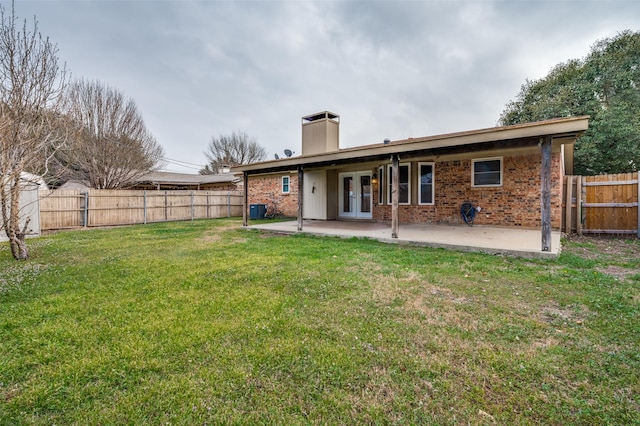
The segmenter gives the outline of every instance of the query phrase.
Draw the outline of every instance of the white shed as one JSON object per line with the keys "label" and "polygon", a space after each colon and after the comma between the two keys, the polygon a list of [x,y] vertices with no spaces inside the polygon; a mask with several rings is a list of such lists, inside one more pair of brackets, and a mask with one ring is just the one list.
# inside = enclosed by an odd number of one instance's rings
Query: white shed
{"label": "white shed", "polygon": [[[40,226],[39,190],[44,190],[49,189],[42,177],[24,172],[21,175],[24,187],[21,192],[20,207],[20,226],[23,226],[27,218],[30,218],[29,227],[27,232],[28,236],[40,236],[41,231]],[[7,241],[8,239],[3,228],[0,232],[0,241]]]}

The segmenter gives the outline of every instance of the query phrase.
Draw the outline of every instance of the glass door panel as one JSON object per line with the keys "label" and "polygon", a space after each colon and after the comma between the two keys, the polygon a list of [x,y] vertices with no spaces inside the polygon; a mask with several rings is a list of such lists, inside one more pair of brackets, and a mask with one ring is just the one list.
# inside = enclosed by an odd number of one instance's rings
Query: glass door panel
{"label": "glass door panel", "polygon": [[371,213],[371,174],[364,175],[360,174],[359,177],[359,206],[358,213]]}
{"label": "glass door panel", "polygon": [[346,213],[352,212],[353,188],[353,178],[350,176],[345,176],[343,179],[343,203],[344,209],[342,210]]}
{"label": "glass door panel", "polygon": [[349,172],[349,173],[339,173],[339,217],[348,218],[355,218],[370,219],[372,216],[371,172]]}

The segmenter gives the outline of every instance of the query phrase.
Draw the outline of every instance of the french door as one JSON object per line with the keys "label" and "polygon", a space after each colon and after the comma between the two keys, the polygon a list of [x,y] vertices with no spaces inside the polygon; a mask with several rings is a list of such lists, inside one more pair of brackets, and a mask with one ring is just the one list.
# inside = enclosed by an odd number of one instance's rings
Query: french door
{"label": "french door", "polygon": [[371,172],[349,172],[349,173],[339,173],[339,217],[345,218],[372,219],[372,197]]}

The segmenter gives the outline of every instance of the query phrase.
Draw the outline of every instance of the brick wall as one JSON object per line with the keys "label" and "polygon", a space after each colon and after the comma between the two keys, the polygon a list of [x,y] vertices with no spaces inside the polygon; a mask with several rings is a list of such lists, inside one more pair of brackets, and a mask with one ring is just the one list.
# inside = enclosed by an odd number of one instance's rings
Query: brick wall
{"label": "brick wall", "polygon": [[[249,184],[248,204],[274,204],[277,215],[296,217],[297,213],[298,193],[297,174],[281,174],[265,176],[249,177],[248,186]],[[282,176],[290,176],[290,192],[287,194],[282,192]]]}
{"label": "brick wall", "polygon": [[[532,227],[541,227],[540,214],[541,207],[540,198],[540,174],[541,154],[530,155],[508,156],[503,157],[503,186],[488,188],[471,188],[471,159],[435,163],[434,205],[425,206],[417,205],[417,163],[411,164],[412,182],[412,205],[399,205],[399,222],[410,222],[463,223],[460,213],[460,207],[463,202],[469,201],[482,207],[482,211],[476,215],[475,223],[489,225]],[[561,223],[561,157],[559,153],[554,153],[552,159],[551,219],[553,228],[559,228]],[[378,205],[376,188],[374,195],[374,203],[373,216],[375,220],[391,220],[391,205]]]}
{"label": "brick wall", "polygon": [[[411,162],[412,205],[399,205],[399,220],[405,223],[447,223],[456,224],[463,223],[459,210],[462,202],[469,201],[482,207],[482,211],[476,215],[475,223],[486,225],[513,226],[532,228],[541,227],[540,216],[540,174],[541,154],[535,154],[503,157],[503,186],[492,188],[471,188],[471,159],[440,162],[435,163],[434,205],[427,206],[417,205],[417,162]],[[282,194],[282,175],[272,175],[264,177],[249,177],[249,204],[260,203],[274,203],[278,214],[293,217],[297,216],[297,174],[287,174],[290,178],[290,194]],[[559,229],[561,222],[561,195],[562,189],[560,152],[552,155],[551,222],[552,228]],[[391,221],[391,205],[378,205],[378,184],[374,185],[373,196],[373,219],[380,221]]]}
{"label": "brick wall", "polygon": [[230,184],[226,184],[222,185],[213,185],[204,187],[203,185],[202,189],[220,191],[237,191],[242,190],[242,185]]}

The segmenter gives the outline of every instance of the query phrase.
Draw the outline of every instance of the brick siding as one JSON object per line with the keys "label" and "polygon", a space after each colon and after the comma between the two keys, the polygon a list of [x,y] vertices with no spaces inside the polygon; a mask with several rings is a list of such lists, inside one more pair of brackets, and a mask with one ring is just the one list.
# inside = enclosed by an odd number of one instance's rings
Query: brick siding
{"label": "brick siding", "polygon": [[[481,207],[482,211],[476,215],[475,223],[479,224],[503,226],[515,226],[533,228],[541,226],[541,179],[540,174],[541,154],[530,155],[508,156],[503,157],[503,186],[497,187],[475,188],[471,186],[471,175],[472,159],[441,162],[435,163],[434,205],[417,205],[417,163],[411,163],[412,183],[412,205],[399,205],[399,221],[407,223],[443,223],[458,224],[463,222],[460,212],[460,205],[467,200]],[[561,223],[561,155],[555,152],[552,157],[551,222],[552,228],[559,228]],[[374,220],[391,221],[391,205],[378,205],[377,188],[374,192],[374,201],[373,216]]]}
{"label": "brick siding", "polygon": [[[418,171],[417,162],[411,162],[411,205],[399,205],[399,221],[406,223],[443,223],[458,224],[463,223],[460,213],[460,205],[467,200],[483,208],[476,216],[475,223],[486,225],[537,228],[541,226],[540,176],[541,154],[534,154],[503,157],[503,186],[497,187],[471,188],[472,159],[439,162],[435,163],[434,205],[417,205],[418,182],[417,175]],[[297,175],[293,173],[290,177],[290,194],[283,194],[281,190],[281,174],[249,178],[249,203],[274,203],[278,214],[295,217],[297,213]],[[551,218],[551,228],[559,229],[561,222],[561,198],[562,194],[561,157],[560,153],[553,153],[552,159]],[[378,205],[378,182],[373,189],[373,221],[391,221],[391,205]]]}
{"label": "brick siding", "polygon": [[[268,205],[273,203],[275,208],[275,214],[283,216],[297,217],[298,189],[298,181],[297,174],[281,174],[275,175],[249,177],[248,184],[249,188],[248,201],[249,204],[264,204]],[[289,184],[290,193],[282,193],[282,176],[290,176]]]}

